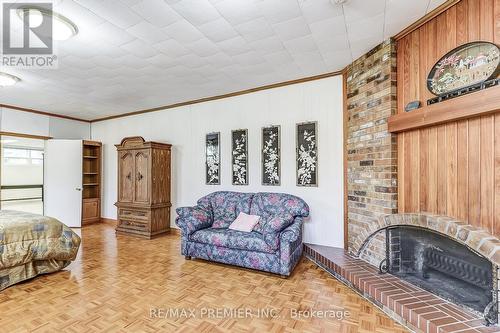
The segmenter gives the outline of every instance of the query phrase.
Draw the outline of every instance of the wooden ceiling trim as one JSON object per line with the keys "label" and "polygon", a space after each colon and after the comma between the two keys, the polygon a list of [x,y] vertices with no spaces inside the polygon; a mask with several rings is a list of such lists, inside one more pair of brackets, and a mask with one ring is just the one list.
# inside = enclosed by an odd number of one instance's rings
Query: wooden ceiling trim
{"label": "wooden ceiling trim", "polygon": [[5,108],[12,109],[18,111],[27,112],[42,115],[70,120],[78,121],[83,122],[90,123],[90,120],[86,120],[79,118],[64,115],[47,112],[37,110],[28,108],[5,104],[0,104],[0,108]]}

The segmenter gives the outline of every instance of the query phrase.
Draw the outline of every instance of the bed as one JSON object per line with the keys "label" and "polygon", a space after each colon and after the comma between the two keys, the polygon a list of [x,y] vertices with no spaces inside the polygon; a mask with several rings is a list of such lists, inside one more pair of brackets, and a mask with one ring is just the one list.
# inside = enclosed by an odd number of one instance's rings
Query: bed
{"label": "bed", "polygon": [[69,228],[56,219],[45,216],[15,211],[0,210],[0,291],[15,284],[35,277],[42,274],[47,274],[61,270],[70,264],[76,257],[81,241],[80,237]]}

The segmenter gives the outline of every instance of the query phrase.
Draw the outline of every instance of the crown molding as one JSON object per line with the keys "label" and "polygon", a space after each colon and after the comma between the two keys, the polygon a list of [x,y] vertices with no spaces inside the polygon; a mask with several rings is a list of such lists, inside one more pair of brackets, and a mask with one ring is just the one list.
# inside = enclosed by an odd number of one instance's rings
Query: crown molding
{"label": "crown molding", "polygon": [[92,121],[69,116],[58,114],[47,112],[37,110],[28,108],[5,104],[0,104],[0,108],[7,108],[12,109],[18,111],[27,112],[42,115],[53,117],[62,118],[64,119],[77,121],[89,123]]}

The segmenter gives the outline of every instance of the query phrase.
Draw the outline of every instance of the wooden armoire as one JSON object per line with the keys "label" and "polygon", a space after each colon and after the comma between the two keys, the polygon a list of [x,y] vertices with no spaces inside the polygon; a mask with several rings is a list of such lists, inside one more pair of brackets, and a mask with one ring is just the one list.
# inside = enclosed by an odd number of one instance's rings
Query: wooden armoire
{"label": "wooden armoire", "polygon": [[116,145],[118,153],[118,200],[116,204],[118,211],[118,223],[116,231],[121,234],[128,234],[146,238],[150,238],[163,233],[169,232],[170,228],[171,186],[171,145],[157,142],[147,142],[141,137],[129,137],[123,139],[120,144]]}

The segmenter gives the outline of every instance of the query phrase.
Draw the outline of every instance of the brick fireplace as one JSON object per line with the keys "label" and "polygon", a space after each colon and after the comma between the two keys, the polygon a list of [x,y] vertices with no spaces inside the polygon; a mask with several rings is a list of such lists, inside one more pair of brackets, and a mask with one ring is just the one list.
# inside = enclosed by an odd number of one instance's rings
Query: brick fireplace
{"label": "brick fireplace", "polygon": [[[387,235],[386,230],[401,226],[432,232],[443,236],[451,242],[458,244],[478,259],[473,263],[466,262],[467,253],[461,252],[461,256],[453,255],[445,257],[440,253],[451,247],[449,242],[442,244],[440,249],[437,244],[423,244],[423,252],[413,255],[410,259],[416,261],[421,261],[425,264],[427,260],[425,250],[436,250],[439,256],[438,260],[444,261],[441,267],[430,267],[430,271],[443,272],[441,280],[432,292],[455,303],[475,312],[487,320],[489,324],[497,324],[499,317],[498,294],[500,258],[500,240],[486,231],[450,217],[421,213],[413,214],[396,214],[381,216],[376,223],[371,224],[364,232],[353,236],[355,244],[362,244],[351,249],[356,256],[367,253],[364,248],[371,243],[371,238],[381,234]],[[482,302],[478,301],[478,307],[447,296],[445,292],[440,294],[439,289],[447,289],[443,286],[439,286],[439,283],[454,283],[453,289],[460,293],[460,282],[468,280],[472,284],[478,285],[488,281],[490,286],[486,292],[491,293],[491,298]],[[384,257],[379,266],[387,267],[388,263],[383,260],[390,256],[390,260],[394,260],[396,265],[402,265],[402,257],[397,257],[402,247],[400,240],[390,241],[389,237],[383,255],[376,254]],[[484,272],[477,266],[479,259],[490,265],[490,275],[484,279]],[[469,286],[467,289],[473,297],[481,297],[481,291],[475,291]],[[410,279],[411,283],[429,291],[428,287]],[[391,273],[401,277],[405,276],[413,277],[413,274],[397,274],[398,268]],[[392,237],[398,238],[403,234],[407,235],[412,231],[403,229],[400,234]],[[455,282],[445,277],[458,277]],[[413,240],[417,237],[413,235]]]}
{"label": "brick fireplace", "polygon": [[[414,68],[407,65],[414,55],[400,56],[400,49],[407,46],[406,42],[387,40],[351,64],[345,73],[346,85],[347,206],[348,247],[345,253],[332,253],[320,247],[306,246],[306,254],[324,268],[359,291],[392,316],[414,330],[428,332],[500,332],[498,326],[484,327],[500,320],[498,315],[500,250],[499,229],[493,222],[498,220],[496,196],[500,198],[498,171],[489,171],[493,161],[500,162],[498,141],[491,140],[491,130],[500,131],[500,115],[477,118],[396,134],[388,130],[388,119],[402,110],[402,101],[418,100],[418,94],[424,94],[424,90],[419,88],[410,89],[407,72]],[[406,251],[410,243],[416,245],[410,258],[424,262],[416,271],[423,276],[419,281],[408,277],[408,272],[392,266],[391,274],[378,274],[379,266],[391,266],[383,260],[395,259],[394,253],[402,247],[396,240],[398,232],[405,235]],[[432,270],[431,280],[441,275],[443,283],[456,283],[468,292],[453,294],[454,288],[450,287],[433,289],[429,287],[427,269]],[[479,170],[472,169],[477,163],[481,163],[481,176],[490,181],[475,178]],[[473,154],[477,145],[481,147],[484,160]],[[482,293],[486,296],[474,305],[470,300]],[[462,161],[460,155],[464,149],[470,155]],[[480,137],[484,142],[475,142],[476,135]],[[478,190],[482,200],[476,201]],[[400,85],[404,94],[400,98]],[[480,132],[475,126],[481,123]],[[450,247],[457,250],[446,252]],[[399,51],[396,58],[396,43]]]}

